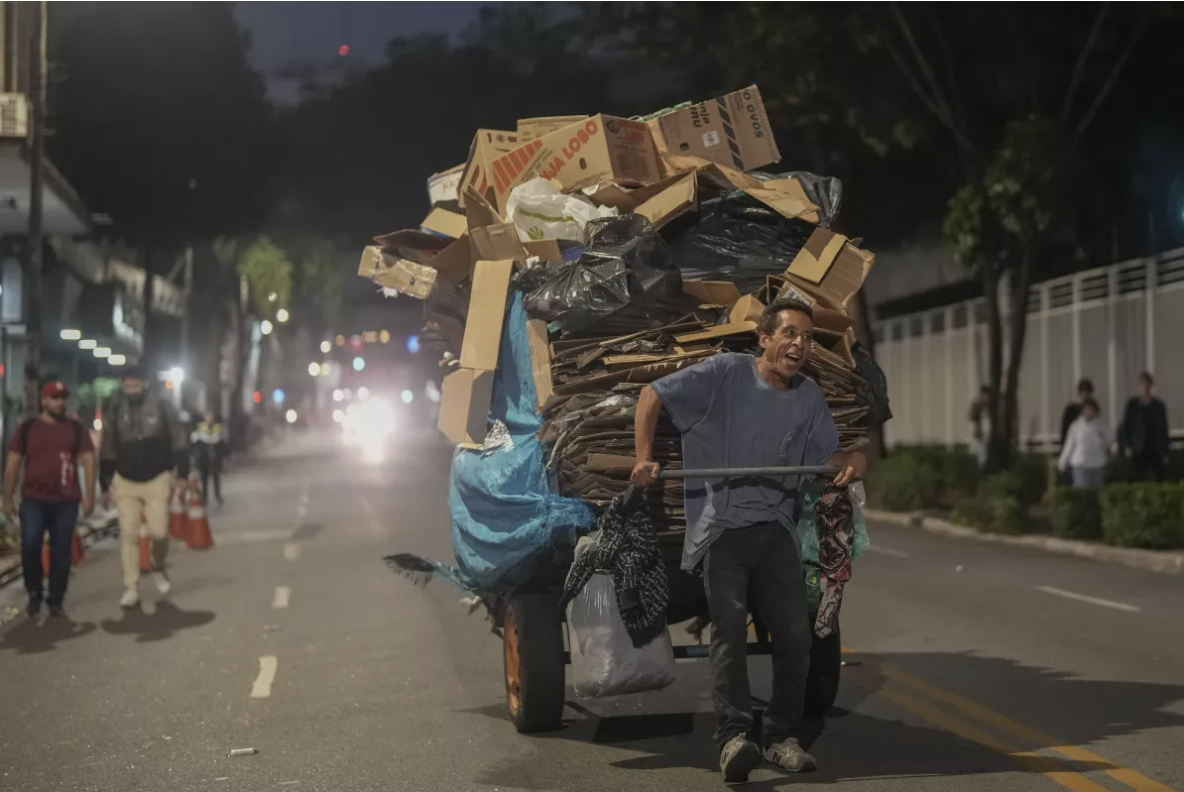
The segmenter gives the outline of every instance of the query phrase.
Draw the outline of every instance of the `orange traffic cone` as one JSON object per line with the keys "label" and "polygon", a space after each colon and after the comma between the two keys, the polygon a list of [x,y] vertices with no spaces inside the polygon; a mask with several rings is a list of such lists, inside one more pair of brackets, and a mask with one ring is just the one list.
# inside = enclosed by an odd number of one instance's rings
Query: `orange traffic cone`
{"label": "orange traffic cone", "polygon": [[214,543],[207,516],[206,510],[200,494],[194,493],[190,499],[187,515],[188,526],[186,540],[189,549],[208,549],[213,547]]}
{"label": "orange traffic cone", "polygon": [[138,539],[138,543],[140,559],[140,569],[141,573],[149,573],[152,569],[152,553],[151,540],[148,535],[141,533]]}
{"label": "orange traffic cone", "polygon": [[73,565],[77,565],[85,560],[85,554],[80,535],[75,531],[72,536],[71,551],[71,560]]}
{"label": "orange traffic cone", "polygon": [[169,533],[170,537],[180,540],[185,540],[188,533],[186,507],[184,500],[184,492],[178,492],[177,497],[170,502],[169,513]]}
{"label": "orange traffic cone", "polygon": [[49,538],[47,533],[44,537],[42,545],[42,556],[43,576],[48,579],[49,576],[50,564],[50,557]]}

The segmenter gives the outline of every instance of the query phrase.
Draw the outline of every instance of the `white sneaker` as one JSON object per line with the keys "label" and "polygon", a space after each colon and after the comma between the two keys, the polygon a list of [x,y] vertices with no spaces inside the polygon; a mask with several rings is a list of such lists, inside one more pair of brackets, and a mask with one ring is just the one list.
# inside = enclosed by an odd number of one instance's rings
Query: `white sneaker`
{"label": "white sneaker", "polygon": [[153,570],[152,575],[157,589],[162,596],[167,596],[171,590],[171,583],[166,573],[161,570]]}
{"label": "white sneaker", "polygon": [[120,601],[120,607],[126,609],[134,608],[139,604],[140,598],[137,590],[133,588],[128,588],[124,593]]}

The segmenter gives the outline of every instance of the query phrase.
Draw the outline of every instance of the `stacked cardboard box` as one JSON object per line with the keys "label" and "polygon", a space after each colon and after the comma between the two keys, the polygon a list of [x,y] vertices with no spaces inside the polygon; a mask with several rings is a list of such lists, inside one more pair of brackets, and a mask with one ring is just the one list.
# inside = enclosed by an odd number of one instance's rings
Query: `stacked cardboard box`
{"label": "stacked cardboard box", "polygon": [[[513,189],[531,178],[546,177],[565,192],[582,194],[595,204],[646,217],[650,227],[672,238],[697,224],[703,202],[738,196],[793,225],[800,240],[785,259],[762,261],[770,275],[683,280],[682,294],[629,305],[574,333],[533,317],[528,323],[533,373],[549,458],[561,491],[600,505],[625,489],[633,461],[633,415],[638,392],[645,384],[723,351],[758,352],[756,326],[764,306],[777,297],[794,295],[814,306],[816,343],[806,371],[824,390],[845,447],[859,446],[865,436],[870,388],[856,365],[851,301],[871,269],[874,256],[818,224],[825,218],[800,180],[745,173],[780,160],[756,86],[642,121],[603,115],[524,119],[513,133],[479,129],[464,166],[434,175],[428,185],[433,210],[418,229],[383,235],[364,251],[359,272],[387,289],[425,300],[426,334],[449,351],[442,363],[451,369],[443,383],[439,429],[458,446],[479,447],[486,439],[491,386],[512,278],[537,267],[562,268],[567,247],[556,240],[521,240],[513,224],[502,221]],[[649,493],[649,507],[662,530],[679,530],[682,518],[682,484],[670,481],[665,489]],[[668,468],[681,466],[680,440],[672,425],[661,424],[655,454]]]}

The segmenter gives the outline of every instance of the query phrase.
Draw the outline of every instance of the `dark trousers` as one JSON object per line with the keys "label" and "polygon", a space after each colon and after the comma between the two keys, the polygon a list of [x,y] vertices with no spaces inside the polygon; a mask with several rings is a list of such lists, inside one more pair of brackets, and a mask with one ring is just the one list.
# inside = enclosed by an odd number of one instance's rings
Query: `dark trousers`
{"label": "dark trousers", "polygon": [[1134,479],[1138,481],[1164,481],[1166,474],[1164,456],[1153,450],[1144,450],[1134,453],[1131,459],[1131,465]]}
{"label": "dark trousers", "polygon": [[209,484],[209,480],[212,475],[214,484],[214,492],[217,500],[220,504],[222,500],[220,485],[220,463],[216,462],[208,462],[200,465],[201,484],[203,497],[208,501],[210,497]]}
{"label": "dark trousers", "polygon": [[43,570],[41,554],[44,532],[49,533],[49,590],[48,603],[53,606],[62,604],[67,588],[71,564],[71,544],[78,518],[79,504],[72,502],[46,502],[23,499],[19,511],[21,530],[23,575],[26,589],[32,596],[42,597]]}
{"label": "dark trousers", "polygon": [[747,662],[749,591],[773,642],[773,670],[772,693],[763,723],[763,735],[766,746],[797,734],[803,715],[811,642],[805,584],[796,538],[781,525],[769,523],[725,532],[711,544],[704,562],[704,580],[713,629],[710,656],[713,679],[713,701],[718,721],[714,738],[721,746],[734,736],[752,731],[753,721]]}

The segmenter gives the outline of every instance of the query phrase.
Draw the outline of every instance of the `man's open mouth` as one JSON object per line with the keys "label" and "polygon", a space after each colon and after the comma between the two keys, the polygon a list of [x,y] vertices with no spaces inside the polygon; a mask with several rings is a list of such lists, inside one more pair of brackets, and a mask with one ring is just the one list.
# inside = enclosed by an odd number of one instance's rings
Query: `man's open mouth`
{"label": "man's open mouth", "polygon": [[802,359],[801,354],[794,352],[788,352],[785,354],[785,358],[796,364],[800,363]]}

